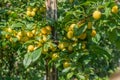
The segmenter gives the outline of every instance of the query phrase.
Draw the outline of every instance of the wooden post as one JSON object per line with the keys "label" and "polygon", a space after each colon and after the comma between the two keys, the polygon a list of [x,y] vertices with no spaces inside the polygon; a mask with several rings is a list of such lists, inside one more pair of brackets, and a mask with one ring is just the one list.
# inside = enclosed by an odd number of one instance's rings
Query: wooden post
{"label": "wooden post", "polygon": [[[52,20],[52,22],[55,22],[57,19],[57,0],[46,0],[46,8],[47,10],[46,15],[47,19]],[[57,70],[54,63],[53,62],[52,67],[49,67],[48,64],[48,60],[46,60],[46,80],[58,80],[58,77]],[[55,44],[58,44],[56,43],[57,39],[57,32],[54,27],[54,25],[52,25],[52,38]]]}
{"label": "wooden post", "polygon": [[46,0],[46,5],[47,13],[46,14],[49,19],[52,19],[57,20],[57,0]]}

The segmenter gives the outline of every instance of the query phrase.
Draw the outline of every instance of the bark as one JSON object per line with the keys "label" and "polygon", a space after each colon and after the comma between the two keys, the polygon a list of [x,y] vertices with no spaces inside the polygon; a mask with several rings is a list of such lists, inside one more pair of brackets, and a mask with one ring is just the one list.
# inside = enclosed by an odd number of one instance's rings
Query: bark
{"label": "bark", "polygon": [[[47,10],[46,15],[47,19],[51,20],[55,22],[57,19],[57,0],[46,0],[46,8]],[[46,60],[46,80],[58,80],[58,77],[57,70],[54,63],[53,62],[52,67],[49,67],[48,64],[49,60]],[[55,43],[56,45],[57,43],[56,44],[57,39],[57,32],[53,25],[52,26],[52,38]]]}

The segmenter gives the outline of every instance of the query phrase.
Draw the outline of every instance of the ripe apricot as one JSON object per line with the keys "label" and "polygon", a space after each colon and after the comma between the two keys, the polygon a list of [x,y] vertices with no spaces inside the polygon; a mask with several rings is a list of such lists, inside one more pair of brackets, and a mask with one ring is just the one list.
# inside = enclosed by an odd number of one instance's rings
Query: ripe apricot
{"label": "ripe apricot", "polygon": [[29,50],[27,51],[31,51],[29,52],[34,51],[34,45],[29,45],[27,49]]}
{"label": "ripe apricot", "polygon": [[97,10],[93,12],[93,15],[92,15],[95,20],[97,20],[101,18],[101,12]]}
{"label": "ripe apricot", "polygon": [[87,36],[87,34],[85,33],[83,33],[79,36],[77,37],[80,38],[82,40],[84,40]]}
{"label": "ripe apricot", "polygon": [[93,37],[97,36],[96,35],[96,30],[92,30],[91,35]]}
{"label": "ripe apricot", "polygon": [[67,34],[67,38],[70,39],[73,37],[73,31],[68,31]]}
{"label": "ripe apricot", "polygon": [[63,63],[63,67],[66,68],[70,67],[70,63],[67,61]]}
{"label": "ripe apricot", "polygon": [[116,13],[114,14],[118,13],[118,6],[116,5],[112,7],[112,13]]}

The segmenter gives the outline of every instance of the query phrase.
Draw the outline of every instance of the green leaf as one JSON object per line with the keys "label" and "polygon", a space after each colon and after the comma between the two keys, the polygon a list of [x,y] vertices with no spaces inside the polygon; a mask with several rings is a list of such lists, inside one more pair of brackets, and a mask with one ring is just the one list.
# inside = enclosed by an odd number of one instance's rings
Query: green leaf
{"label": "green leaf", "polygon": [[26,25],[27,29],[31,30],[35,27],[32,26],[35,24],[32,23],[30,23]]}
{"label": "green leaf", "polygon": [[26,54],[25,55],[23,62],[24,66],[27,68],[31,63],[36,61],[36,59],[37,61],[41,54],[41,48],[38,49],[32,52],[30,52]]}
{"label": "green leaf", "polygon": [[112,56],[105,50],[101,47],[96,45],[92,45],[90,48],[90,49],[92,52],[93,53],[102,57],[104,57],[105,60],[111,59]]}
{"label": "green leaf", "polygon": [[23,27],[24,25],[25,24],[18,22],[20,23],[16,23],[12,24],[12,26],[10,27],[14,28]]}
{"label": "green leaf", "polygon": [[12,38],[13,42],[17,42],[17,38]]}
{"label": "green leaf", "polygon": [[1,9],[0,11],[0,15],[1,14],[5,13],[5,9]]}
{"label": "green leaf", "polygon": [[74,27],[75,36],[79,36],[81,34],[86,31],[87,27],[88,26],[82,26],[79,28],[78,29],[77,24],[75,28]]}
{"label": "green leaf", "polygon": [[70,71],[71,68],[69,67],[62,70],[64,71],[61,72],[65,73],[69,71]]}
{"label": "green leaf", "polygon": [[35,40],[29,40],[28,42],[27,40],[24,44],[24,45],[29,44],[35,42]]}
{"label": "green leaf", "polygon": [[32,53],[32,62],[34,62],[40,57],[41,53],[41,48],[38,49],[33,52]]}
{"label": "green leaf", "polygon": [[19,49],[18,49],[17,53],[18,55],[22,54]]}
{"label": "green leaf", "polygon": [[117,36],[116,29],[115,29],[110,32],[109,33],[109,40],[113,43],[117,40]]}
{"label": "green leaf", "polygon": [[32,60],[31,53],[26,53],[28,54],[25,54],[23,62],[23,64],[25,67],[26,68],[31,64]]}
{"label": "green leaf", "polygon": [[92,38],[92,41],[97,44],[98,43],[99,43],[100,38],[101,38],[99,34],[96,35],[96,36]]}
{"label": "green leaf", "polygon": [[81,80],[85,80],[85,76],[81,75],[79,76]]}
{"label": "green leaf", "polygon": [[116,42],[115,41],[116,47],[116,48],[120,50],[120,38],[119,36]]}
{"label": "green leaf", "polygon": [[105,8],[105,16],[108,18],[110,16],[111,10],[110,8]]}
{"label": "green leaf", "polygon": [[72,72],[67,74],[67,79],[69,79],[75,74]]}
{"label": "green leaf", "polygon": [[14,13],[10,14],[10,17],[17,18],[18,16],[16,12],[12,12]]}

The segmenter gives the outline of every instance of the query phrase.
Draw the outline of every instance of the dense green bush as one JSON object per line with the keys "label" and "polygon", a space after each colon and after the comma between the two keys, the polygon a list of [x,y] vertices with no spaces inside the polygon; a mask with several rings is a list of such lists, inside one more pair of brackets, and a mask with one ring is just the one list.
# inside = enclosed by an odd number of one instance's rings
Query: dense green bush
{"label": "dense green bush", "polygon": [[[11,78],[17,80],[17,79],[24,80],[42,80],[46,74],[46,64],[48,60],[48,67],[50,67],[54,64],[58,71],[58,76],[59,80],[69,80],[75,78],[79,80],[108,80],[108,77],[111,71],[113,71],[118,65],[120,46],[120,31],[119,33],[120,25],[120,18],[119,5],[113,0],[60,0],[57,2],[58,14],[58,20],[56,21],[47,17],[46,16],[46,8],[44,0],[1,0],[0,3],[0,75],[1,79],[4,78],[9,79]],[[53,33],[56,32],[56,35]]]}

